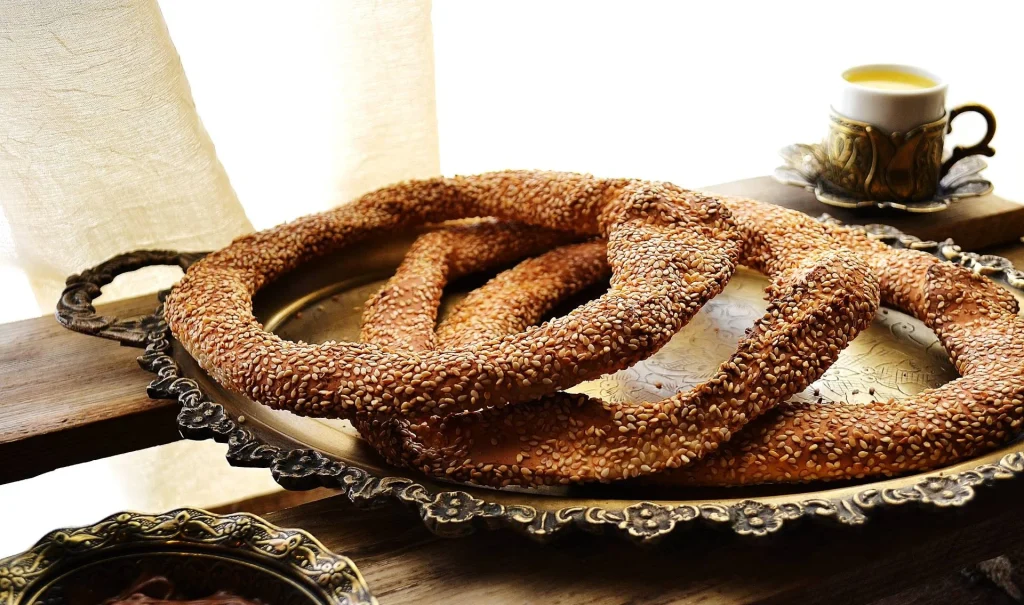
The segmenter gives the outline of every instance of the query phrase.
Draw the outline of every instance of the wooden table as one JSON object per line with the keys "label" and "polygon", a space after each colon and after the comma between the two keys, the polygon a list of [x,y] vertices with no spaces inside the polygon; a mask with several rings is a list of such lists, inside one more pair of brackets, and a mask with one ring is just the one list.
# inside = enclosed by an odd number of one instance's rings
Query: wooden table
{"label": "wooden table", "polygon": [[[887,596],[886,603],[929,602],[928,595],[946,602],[999,602],[1000,593],[980,593],[954,575],[962,567],[1015,550],[1024,535],[1024,518],[1018,513],[1024,498],[1024,481],[1010,481],[996,487],[980,489],[975,503],[961,509],[925,513],[905,507],[880,514],[860,529],[808,523],[762,540],[701,528],[675,536],[670,543],[647,549],[606,537],[573,534],[551,545],[538,545],[510,532],[481,532],[470,538],[447,540],[432,536],[410,510],[359,510],[337,496],[266,514],[274,524],[306,528],[333,549],[354,559],[382,603],[431,602],[486,603],[676,603],[865,602]],[[152,377],[134,363],[139,350],[68,332],[50,316],[0,326],[0,483],[21,479],[67,465],[179,439],[174,423],[175,403],[147,399],[144,387]],[[104,313],[124,316],[149,312],[155,305],[155,296],[146,296],[101,307]],[[986,250],[1024,266],[1024,246],[1017,244]]]}

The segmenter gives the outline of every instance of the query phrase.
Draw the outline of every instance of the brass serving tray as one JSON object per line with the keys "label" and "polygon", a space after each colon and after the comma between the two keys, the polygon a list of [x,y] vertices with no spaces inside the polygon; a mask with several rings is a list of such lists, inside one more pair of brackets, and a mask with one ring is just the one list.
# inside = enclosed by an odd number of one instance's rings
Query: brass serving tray
{"label": "brass serving tray", "polygon": [[[357,504],[377,504],[397,499],[415,507],[429,528],[445,536],[465,535],[478,527],[511,527],[543,540],[574,526],[595,532],[607,528],[644,542],[660,539],[675,528],[701,522],[730,527],[740,534],[766,535],[800,518],[824,518],[844,524],[862,524],[874,508],[914,503],[944,507],[963,505],[973,498],[974,486],[1024,471],[1024,444],[1016,443],[989,454],[935,472],[857,483],[820,483],[732,488],[673,488],[633,482],[553,488],[499,490],[442,482],[386,465],[362,440],[347,421],[305,418],[273,410],[227,391],[210,378],[169,335],[160,315],[127,322],[97,317],[88,301],[113,274],[145,264],[189,264],[198,257],[151,251],[145,260],[129,255],[112,260],[116,266],[72,278],[57,314],[68,327],[147,347],[139,363],[159,376],[149,387],[150,397],[179,399],[183,406],[178,423],[185,437],[226,442],[231,465],[269,467],[276,480],[287,489],[340,488]],[[262,290],[254,299],[254,312],[266,327],[291,341],[357,340],[363,303],[393,272],[416,234],[408,234],[337,253],[309,264]],[[765,311],[765,277],[741,268],[721,295],[715,298],[660,352],[628,369],[577,386],[574,390],[617,401],[654,401],[704,381],[730,354],[743,333]],[[915,318],[883,308],[870,328],[855,339],[823,377],[796,398],[859,402],[909,396],[958,376],[934,334]],[[951,242],[923,242],[885,226],[868,226],[869,233],[894,245],[928,250],[949,261],[964,264],[1009,284],[1019,298],[1024,277],[1003,258],[964,253]],[[455,283],[446,294],[442,314],[483,279]]]}

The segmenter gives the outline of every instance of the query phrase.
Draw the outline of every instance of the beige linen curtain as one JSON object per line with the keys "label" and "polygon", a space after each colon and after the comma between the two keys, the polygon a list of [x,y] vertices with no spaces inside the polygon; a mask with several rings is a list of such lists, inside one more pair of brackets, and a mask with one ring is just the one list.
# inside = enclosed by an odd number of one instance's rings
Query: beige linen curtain
{"label": "beige linen curtain", "polygon": [[[52,313],[65,277],[121,252],[141,248],[211,249],[247,231],[345,202],[370,189],[397,180],[439,173],[430,3],[425,0],[308,0],[301,2],[166,0],[162,8],[153,0],[0,0],[0,266],[0,320],[13,320],[11,282],[2,277],[12,265],[29,277],[20,315]],[[222,445],[209,441],[176,443],[62,471],[53,478],[67,492],[68,483],[86,485],[70,508],[62,498],[37,498],[43,479],[24,482],[22,502],[27,522],[5,533],[4,541],[26,544],[52,526],[85,523],[116,508],[163,509],[183,505],[216,506],[277,489],[269,473],[224,466]],[[150,272],[105,288],[104,299],[167,285],[172,272]],[[15,495],[21,484],[4,487]]]}
{"label": "beige linen curtain", "polygon": [[[338,203],[389,181],[438,173],[429,1],[379,2],[363,0],[306,4],[315,14],[309,25],[325,43],[319,50],[329,56],[314,80],[329,83],[330,102],[310,106],[266,108],[258,123],[232,124],[226,110],[209,122],[215,137],[223,137],[225,149],[259,148],[266,165],[255,165],[236,153],[224,169],[197,110],[186,75],[190,59],[198,71],[210,64],[221,68],[221,77],[207,69],[197,99],[207,98],[212,108],[220,97],[257,106],[264,100],[257,90],[235,99],[225,72],[235,66],[263,73],[260,67],[238,63],[258,53],[246,53],[245,44],[260,44],[260,36],[232,33],[247,22],[221,23],[218,44],[182,63],[156,0],[7,0],[0,7],[0,260],[26,272],[41,313],[50,313],[67,276],[121,252],[138,248],[211,249],[253,228],[245,212],[272,216],[275,222]],[[189,17],[174,21],[184,40],[197,40],[190,25],[208,25],[209,4],[176,1],[171,10]],[[324,183],[318,200],[260,199],[259,191],[288,192],[287,179]],[[293,44],[268,32],[283,60],[265,70],[269,88],[276,72],[309,58],[288,56]],[[262,15],[265,20],[290,8],[282,4],[233,2],[230,8],[242,15]],[[317,163],[288,163],[312,138],[329,143],[316,149]],[[114,296],[153,286],[152,276],[106,290]],[[253,202],[238,198],[228,178],[235,170]],[[297,112],[303,112],[302,129],[291,129]],[[231,60],[217,62],[218,51]],[[290,31],[299,40],[303,31]]]}

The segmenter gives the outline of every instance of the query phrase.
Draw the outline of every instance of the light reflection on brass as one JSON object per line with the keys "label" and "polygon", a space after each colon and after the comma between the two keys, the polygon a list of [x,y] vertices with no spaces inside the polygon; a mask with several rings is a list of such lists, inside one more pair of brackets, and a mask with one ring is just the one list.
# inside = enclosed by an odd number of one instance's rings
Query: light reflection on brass
{"label": "light reflection on brass", "polygon": [[[992,156],[995,150],[989,146],[995,131],[995,117],[989,109],[981,105],[965,105],[954,109],[940,119],[917,127],[905,133],[888,133],[875,126],[848,118],[833,111],[830,115],[829,132],[824,144],[824,176],[829,187],[838,192],[865,200],[905,202],[920,202],[934,199],[939,191],[940,181],[958,161],[972,155]],[[943,163],[944,136],[951,130],[952,120],[959,115],[970,112],[979,113],[986,121],[987,129],[982,141],[968,147],[956,147],[949,158]]]}

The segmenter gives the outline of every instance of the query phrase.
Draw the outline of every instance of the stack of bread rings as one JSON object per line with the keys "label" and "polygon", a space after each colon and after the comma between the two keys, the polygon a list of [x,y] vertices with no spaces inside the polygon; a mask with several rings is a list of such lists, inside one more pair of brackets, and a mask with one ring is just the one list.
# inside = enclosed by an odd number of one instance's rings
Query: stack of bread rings
{"label": "stack of bread rings", "polygon": [[[438,477],[498,487],[607,482],[649,475],[652,481],[678,485],[726,485],[859,478],[935,468],[996,447],[1017,435],[1024,415],[1024,328],[1013,296],[989,280],[920,252],[889,247],[853,230],[821,224],[800,213],[750,200],[711,196],[664,183],[560,173],[522,171],[404,182],[372,192],[351,204],[245,237],[193,265],[165,302],[171,333],[219,383],[260,403],[302,415],[349,419],[388,461]],[[252,296],[258,289],[304,262],[367,238],[428,223],[437,225],[416,241],[392,278],[366,304],[361,342],[292,343],[264,330],[252,313]],[[630,365],[655,353],[723,288],[739,263],[769,276],[767,309],[709,381],[656,403],[612,403],[563,390]],[[909,313],[934,330],[962,377],[909,398],[863,404],[786,402],[823,374],[851,340],[871,322],[880,303]],[[438,309],[445,284],[463,275],[507,266],[521,260],[469,295],[437,326]],[[537,324],[566,298],[609,278],[608,292],[565,315]]]}

